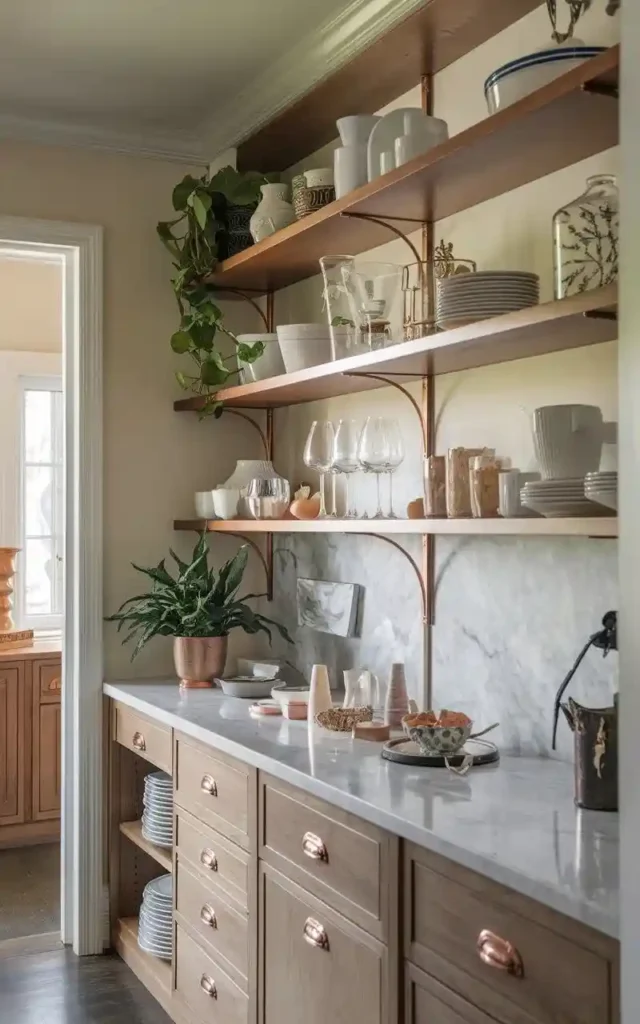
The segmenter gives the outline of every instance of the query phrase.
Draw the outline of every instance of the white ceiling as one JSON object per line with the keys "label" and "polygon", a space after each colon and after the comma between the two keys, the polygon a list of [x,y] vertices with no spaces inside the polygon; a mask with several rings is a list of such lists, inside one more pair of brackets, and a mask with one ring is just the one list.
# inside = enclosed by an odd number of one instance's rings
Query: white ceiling
{"label": "white ceiling", "polygon": [[59,134],[62,140],[112,143],[117,148],[166,151],[161,155],[196,155],[204,139],[211,138],[217,115],[227,116],[240,94],[246,97],[268,86],[271,69],[282,78],[288,63],[299,64],[313,43],[354,9],[374,13],[389,2],[378,0],[19,0],[0,3],[0,130],[4,135]]}

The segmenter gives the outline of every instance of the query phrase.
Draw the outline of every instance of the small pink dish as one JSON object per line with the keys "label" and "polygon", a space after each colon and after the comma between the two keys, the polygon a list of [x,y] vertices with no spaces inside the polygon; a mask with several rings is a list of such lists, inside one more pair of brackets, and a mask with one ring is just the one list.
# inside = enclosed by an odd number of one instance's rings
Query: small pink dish
{"label": "small pink dish", "polygon": [[292,720],[306,720],[308,716],[308,702],[289,702],[282,705],[282,712],[285,718]]}
{"label": "small pink dish", "polygon": [[282,708],[276,701],[269,699],[264,699],[256,702],[250,706],[249,711],[251,715],[255,717],[274,716],[278,716],[282,715]]}

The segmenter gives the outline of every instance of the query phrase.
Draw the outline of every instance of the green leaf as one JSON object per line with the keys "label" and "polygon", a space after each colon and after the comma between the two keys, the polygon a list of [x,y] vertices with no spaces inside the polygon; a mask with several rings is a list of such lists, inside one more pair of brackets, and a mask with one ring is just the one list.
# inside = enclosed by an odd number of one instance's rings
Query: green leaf
{"label": "green leaf", "polygon": [[219,356],[217,361],[215,358],[207,358],[203,363],[201,369],[201,379],[204,384],[208,386],[220,386],[226,381],[230,373],[224,366],[219,363]]}
{"label": "green leaf", "polygon": [[210,321],[217,321],[222,319],[222,313],[219,307],[209,300],[206,300],[198,305],[198,311]]}
{"label": "green leaf", "polygon": [[177,371],[175,374],[176,379],[180,387],[184,390],[190,390],[190,384],[183,372]]}
{"label": "green leaf", "polygon": [[181,330],[176,332],[172,335],[170,343],[173,351],[178,354],[184,354],[189,351],[192,345],[192,339],[189,333]]}
{"label": "green leaf", "polygon": [[251,344],[241,343],[237,345],[237,357],[241,362],[248,363],[252,363],[264,353],[265,345],[263,342],[258,342]]}
{"label": "green leaf", "polygon": [[216,332],[216,328],[215,324],[207,323],[194,323],[189,331],[194,343],[197,347],[206,351],[211,351],[213,347],[213,342]]}
{"label": "green leaf", "polygon": [[[193,210],[199,225],[204,231],[207,221],[208,210],[211,204],[211,197],[202,195],[199,193],[193,193]],[[208,207],[204,202],[205,197],[208,201]]]}
{"label": "green leaf", "polygon": [[173,189],[172,198],[173,207],[177,211],[184,211],[187,207],[187,203],[190,196],[201,184],[200,180],[194,178],[190,175],[186,175],[178,185]]}

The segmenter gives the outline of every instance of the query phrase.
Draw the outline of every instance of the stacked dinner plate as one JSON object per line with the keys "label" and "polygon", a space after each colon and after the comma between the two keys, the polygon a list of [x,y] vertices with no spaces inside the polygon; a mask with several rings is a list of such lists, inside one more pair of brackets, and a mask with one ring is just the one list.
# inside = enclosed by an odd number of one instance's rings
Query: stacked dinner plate
{"label": "stacked dinner plate", "polygon": [[523,505],[548,518],[569,517],[590,517],[608,514],[607,510],[585,497],[585,482],[583,478],[560,479],[533,481],[526,483],[521,492],[521,501]]}
{"label": "stacked dinner plate", "polygon": [[145,886],[139,916],[138,943],[141,949],[162,959],[171,960],[173,951],[173,919],[172,915],[173,895],[173,880],[171,874],[165,874],[154,879]]}
{"label": "stacked dinner plate", "polygon": [[479,271],[438,279],[436,283],[436,321],[439,329],[450,329],[531,306],[539,303],[539,276],[533,273],[513,271]]}
{"label": "stacked dinner plate", "polygon": [[588,473],[585,478],[584,485],[584,489],[585,497],[598,504],[617,511],[618,505],[617,491],[618,475],[616,471],[600,471]]}
{"label": "stacked dinner plate", "polygon": [[171,847],[173,842],[173,827],[174,823],[173,804],[173,787],[172,778],[164,772],[158,771],[148,774],[145,778],[143,801],[144,805],[144,811],[142,817],[142,834],[145,839],[161,847]]}

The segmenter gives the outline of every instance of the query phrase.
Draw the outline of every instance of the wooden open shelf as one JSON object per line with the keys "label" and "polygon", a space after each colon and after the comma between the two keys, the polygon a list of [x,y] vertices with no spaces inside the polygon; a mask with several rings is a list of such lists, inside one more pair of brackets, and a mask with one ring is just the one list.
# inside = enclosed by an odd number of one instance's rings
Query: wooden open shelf
{"label": "wooden open shelf", "polygon": [[172,984],[172,968],[170,962],[161,960],[142,950],[138,945],[138,917],[130,917],[118,919],[113,938],[115,948],[118,953],[145,986],[160,1003],[166,1011],[170,1013],[171,992]]}
{"label": "wooden open shelf", "polygon": [[[273,408],[339,396],[384,386],[384,381],[347,375],[359,372],[402,376],[404,383],[430,374],[439,375],[613,340],[617,337],[618,325],[615,319],[601,318],[595,314],[616,312],[617,289],[614,284],[565,299],[535,306],[413,341],[409,341],[363,355],[327,363],[294,373],[220,390],[216,397],[232,408]],[[174,402],[175,411],[199,411],[207,404],[203,397],[192,397]]]}
{"label": "wooden open shelf", "polygon": [[390,240],[390,232],[381,225],[349,217],[344,214],[367,214],[385,218],[405,232],[412,230],[409,221],[437,221],[495,197],[618,144],[617,104],[611,97],[585,91],[588,85],[617,86],[620,48],[616,46],[562,76],[536,92],[457,135],[441,145],[365,185],[220,264],[209,280],[217,286],[263,292],[280,288],[319,273],[318,258],[332,252],[357,254]]}
{"label": "wooden open shelf", "polygon": [[336,119],[352,112],[373,113],[419,83],[422,75],[435,73],[457,60],[537,7],[541,0],[427,0],[415,11],[359,54],[316,84],[301,98],[240,144],[238,148],[239,169],[282,170],[336,138]]}
{"label": "wooden open shelf", "polygon": [[272,520],[174,520],[174,530],[240,534],[299,533],[311,534],[336,533],[342,534],[421,535],[426,534],[460,536],[514,536],[551,537],[555,536],[613,538],[618,537],[618,521],[616,517],[603,517],[550,519],[541,518],[485,519],[455,519],[359,520],[331,519],[304,521],[294,519]]}
{"label": "wooden open shelf", "polygon": [[142,834],[142,822],[138,820],[134,821],[121,822],[119,826],[120,832],[162,866],[166,872],[172,873],[172,856],[170,850],[157,846],[146,839]]}

